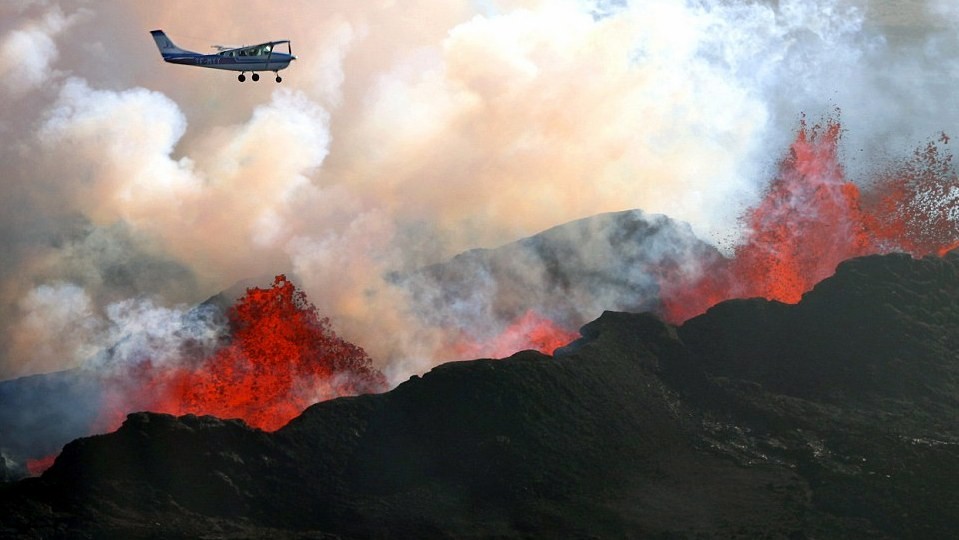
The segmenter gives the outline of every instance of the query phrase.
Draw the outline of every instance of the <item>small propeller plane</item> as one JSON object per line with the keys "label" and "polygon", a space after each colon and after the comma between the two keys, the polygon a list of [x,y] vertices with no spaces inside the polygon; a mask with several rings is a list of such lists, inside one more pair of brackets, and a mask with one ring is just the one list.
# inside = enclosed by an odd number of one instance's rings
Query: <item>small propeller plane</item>
{"label": "small propeller plane", "polygon": [[[246,79],[245,72],[252,72],[252,81],[259,81],[258,71],[273,71],[276,75],[276,83],[283,81],[278,71],[287,68],[292,60],[297,59],[292,53],[290,40],[271,41],[252,46],[232,47],[213,46],[219,50],[213,54],[203,54],[182,49],[175,45],[162,30],[153,30],[151,33],[164,60],[169,63],[225,70],[240,71],[238,80],[243,83]],[[280,52],[276,49],[284,44],[287,52]]]}

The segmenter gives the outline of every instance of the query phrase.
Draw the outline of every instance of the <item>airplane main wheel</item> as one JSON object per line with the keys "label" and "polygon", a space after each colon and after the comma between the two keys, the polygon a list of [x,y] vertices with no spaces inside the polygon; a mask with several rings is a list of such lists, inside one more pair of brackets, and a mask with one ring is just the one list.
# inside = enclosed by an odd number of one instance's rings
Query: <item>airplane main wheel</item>
{"label": "airplane main wheel", "polygon": [[255,82],[259,80],[259,74],[255,73],[253,73],[252,76],[252,80]]}
{"label": "airplane main wheel", "polygon": [[278,83],[282,82],[282,77],[278,75],[276,77],[276,82]]}
{"label": "airplane main wheel", "polygon": [[247,79],[246,78],[244,74],[240,74],[238,77],[238,81],[242,83],[243,82]]}

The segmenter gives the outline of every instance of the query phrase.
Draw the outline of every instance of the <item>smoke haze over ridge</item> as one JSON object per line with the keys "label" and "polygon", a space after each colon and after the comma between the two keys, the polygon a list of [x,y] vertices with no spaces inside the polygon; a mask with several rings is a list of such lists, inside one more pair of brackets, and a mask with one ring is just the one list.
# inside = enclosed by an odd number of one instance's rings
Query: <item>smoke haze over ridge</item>
{"label": "smoke haze over ridge", "polygon": [[[412,2],[249,2],[240,11],[227,2],[157,4],[40,0],[5,3],[0,9],[0,189],[0,379],[73,367],[111,340],[148,320],[154,329],[181,318],[185,308],[244,278],[290,271],[344,337],[363,346],[396,379],[434,363],[442,337],[408,311],[405,295],[384,277],[390,272],[412,270],[470,248],[496,246],[567,221],[602,212],[638,208],[688,221],[705,238],[729,238],[740,209],[756,200],[792,135],[800,111],[815,115],[842,108],[847,171],[856,179],[942,130],[950,134],[959,116],[949,97],[959,79],[956,28],[959,12],[948,2],[835,1],[725,2],[420,1]],[[232,73],[163,64],[147,31],[162,27],[181,47],[206,52],[210,44],[241,45],[269,39],[291,39],[297,59],[282,82],[237,83]]]}

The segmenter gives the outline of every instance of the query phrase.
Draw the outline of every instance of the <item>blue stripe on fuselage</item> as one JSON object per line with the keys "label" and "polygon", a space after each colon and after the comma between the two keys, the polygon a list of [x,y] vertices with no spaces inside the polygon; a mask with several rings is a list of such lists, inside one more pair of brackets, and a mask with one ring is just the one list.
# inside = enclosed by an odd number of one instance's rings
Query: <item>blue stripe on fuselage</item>
{"label": "blue stripe on fuselage", "polygon": [[164,60],[169,63],[238,71],[276,71],[287,68],[293,56],[281,53],[274,53],[270,56],[257,56],[253,57],[210,55],[195,54],[191,55],[177,54],[164,55]]}

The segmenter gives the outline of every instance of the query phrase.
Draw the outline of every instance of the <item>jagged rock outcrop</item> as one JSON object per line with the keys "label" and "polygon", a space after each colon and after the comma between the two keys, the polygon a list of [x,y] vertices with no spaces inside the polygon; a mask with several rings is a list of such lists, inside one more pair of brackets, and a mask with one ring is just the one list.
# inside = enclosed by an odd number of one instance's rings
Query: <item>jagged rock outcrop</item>
{"label": "jagged rock outcrop", "polygon": [[[465,330],[478,340],[500,334],[504,326],[531,309],[563,327],[574,329],[606,310],[641,311],[657,309],[659,301],[659,275],[677,268],[712,264],[720,255],[716,249],[698,239],[688,224],[636,210],[594,215],[561,225],[498,248],[470,250],[447,261],[414,272],[393,276],[395,283],[410,294],[411,306],[426,322],[443,328]],[[9,477],[25,476],[24,462],[51,455],[72,439],[88,434],[98,415],[104,374],[93,367],[0,381],[0,452],[5,452],[12,461]],[[224,320],[229,307],[251,287],[271,282],[272,275],[238,282],[190,312],[214,321]],[[108,364],[111,351],[107,350],[89,362]]]}
{"label": "jagged rock outcrop", "polygon": [[583,337],[551,357],[527,351],[503,360],[478,360],[445,364],[386,393],[320,402],[274,434],[251,429],[239,421],[134,413],[117,432],[70,442],[46,475],[0,488],[0,536],[167,538],[243,538],[564,536],[704,538],[944,538],[959,529],[959,428],[959,363],[954,342],[959,332],[959,254],[916,261],[900,254],[850,260],[793,306],[753,299],[727,302],[677,328],[651,315],[608,312],[582,328]]}

